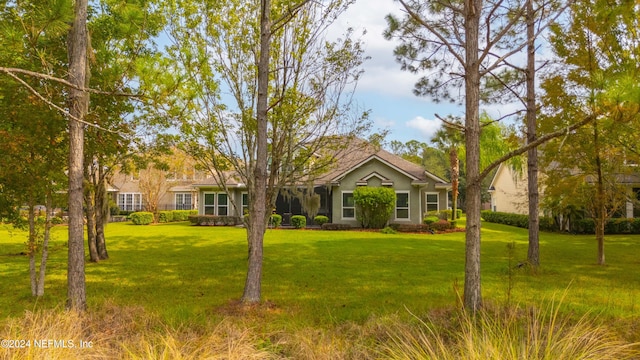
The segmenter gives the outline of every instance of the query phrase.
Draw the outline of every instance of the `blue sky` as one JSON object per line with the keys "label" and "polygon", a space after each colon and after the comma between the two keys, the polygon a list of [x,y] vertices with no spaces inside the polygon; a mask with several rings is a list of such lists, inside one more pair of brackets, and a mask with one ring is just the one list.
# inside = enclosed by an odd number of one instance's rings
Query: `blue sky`
{"label": "blue sky", "polygon": [[400,70],[400,65],[395,61],[393,50],[397,43],[385,40],[382,34],[386,27],[385,16],[390,13],[400,14],[400,4],[391,0],[358,0],[339,18],[334,30],[338,33],[351,26],[359,34],[363,29],[367,31],[363,38],[367,55],[372,58],[364,64],[364,73],[358,84],[355,97],[362,108],[371,110],[371,117],[375,127],[390,130],[387,140],[398,140],[403,142],[414,140],[428,143],[432,135],[441,126],[441,122],[435,118],[435,114],[442,116],[452,115],[463,116],[463,108],[449,103],[435,103],[428,98],[415,96],[412,92],[414,84],[418,79],[419,75]]}

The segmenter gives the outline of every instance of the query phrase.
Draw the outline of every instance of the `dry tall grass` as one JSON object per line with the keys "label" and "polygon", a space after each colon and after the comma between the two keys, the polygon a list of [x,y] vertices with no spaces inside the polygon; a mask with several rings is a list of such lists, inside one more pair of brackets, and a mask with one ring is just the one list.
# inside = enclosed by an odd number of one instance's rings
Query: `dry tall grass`
{"label": "dry tall grass", "polygon": [[[250,327],[238,322],[224,320],[207,329],[197,328],[171,328],[155,317],[145,312],[142,308],[107,306],[88,315],[79,315],[75,313],[55,310],[34,312],[28,312],[21,318],[7,320],[0,329],[0,339],[16,339],[30,341],[29,345],[22,348],[0,348],[0,359],[48,359],[52,360],[83,359],[234,359],[272,359],[281,358],[274,349],[277,346],[262,342],[261,335]],[[80,347],[81,341],[84,342],[85,347]],[[52,347],[43,348],[44,344]],[[40,340],[53,340],[44,342]]]}
{"label": "dry tall grass", "polygon": [[586,359],[611,360],[640,359],[640,344],[625,341],[614,331],[590,316],[584,316],[576,321],[559,313],[557,304],[552,302],[543,309],[531,308],[527,311],[516,309],[509,309],[502,311],[483,311],[473,316],[459,312],[450,323],[443,326],[442,321],[419,320],[419,326],[411,326],[404,323],[396,323],[388,330],[392,341],[383,346],[383,357],[392,359],[483,360],[509,360],[516,359],[557,360],[575,360]]}
{"label": "dry tall grass", "polygon": [[312,359],[316,360],[379,359],[555,359],[638,359],[640,355],[637,345],[620,340],[613,332],[585,317],[577,321],[561,318],[555,305],[542,310],[493,312],[484,312],[474,319],[454,311],[439,312],[431,321],[409,322],[399,316],[375,317],[362,324],[348,322],[328,327],[315,327],[283,323],[281,328],[268,323],[269,319],[260,310],[243,313],[217,313],[216,318],[223,318],[206,324],[172,327],[140,307],[120,307],[113,305],[106,305],[85,315],[56,310],[29,312],[19,318],[9,319],[0,323],[0,339],[31,340],[30,346],[18,349],[0,348],[0,359],[239,359]]}

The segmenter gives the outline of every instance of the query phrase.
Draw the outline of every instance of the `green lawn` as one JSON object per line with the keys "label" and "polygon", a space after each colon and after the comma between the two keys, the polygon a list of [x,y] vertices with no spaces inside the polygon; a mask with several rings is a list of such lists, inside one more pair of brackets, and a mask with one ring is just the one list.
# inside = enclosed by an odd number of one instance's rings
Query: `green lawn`
{"label": "green lawn", "polygon": [[[462,292],[464,276],[464,233],[437,234],[388,234],[355,231],[279,230],[268,230],[265,240],[265,255],[263,281],[263,298],[274,305],[273,320],[281,323],[300,322],[304,325],[338,324],[348,320],[362,323],[369,317],[408,312],[421,313],[433,308],[450,307],[456,304],[456,291]],[[220,315],[220,308],[242,295],[246,267],[247,247],[244,229],[224,227],[193,227],[186,223],[145,226],[135,226],[128,223],[114,223],[107,226],[107,243],[110,259],[96,264],[86,263],[87,296],[90,307],[97,308],[106,302],[117,305],[140,306],[163,317],[172,323],[203,322]],[[527,256],[527,230],[492,224],[484,224],[482,250],[482,286],[485,301],[500,304],[511,303],[528,304],[559,297],[568,288],[568,294],[562,303],[565,311],[578,313],[595,312],[606,317],[625,318],[635,316],[640,306],[640,236],[608,236],[606,242],[607,266],[596,266],[596,245],[593,237],[545,233],[541,235],[541,270],[535,275],[525,268],[510,269]],[[25,235],[0,224],[0,317],[20,315],[26,310],[63,306],[66,295],[66,227],[56,227],[48,264],[45,297],[37,301],[30,296],[27,258],[20,254],[24,249]],[[516,244],[512,255],[508,249],[510,243]]]}

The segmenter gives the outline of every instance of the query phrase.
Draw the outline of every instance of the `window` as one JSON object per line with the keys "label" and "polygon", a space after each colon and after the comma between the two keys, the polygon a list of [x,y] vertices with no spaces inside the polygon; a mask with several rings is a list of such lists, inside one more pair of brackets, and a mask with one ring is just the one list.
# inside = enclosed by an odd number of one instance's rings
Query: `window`
{"label": "window", "polygon": [[395,218],[398,220],[410,220],[409,207],[409,192],[396,192],[396,201]]}
{"label": "window", "polygon": [[353,192],[343,192],[342,195],[342,218],[345,219],[355,219],[355,204],[354,199]]}
{"label": "window", "polygon": [[204,193],[204,201],[203,206],[205,215],[210,215],[227,216],[229,207],[228,202],[228,197],[226,193]]}
{"label": "window", "polygon": [[249,209],[249,201],[248,194],[249,193],[246,192],[242,193],[242,214],[248,214]]}
{"label": "window", "polygon": [[218,193],[217,196],[217,215],[221,216],[225,216],[228,215],[228,198],[226,193]]}
{"label": "window", "polygon": [[190,193],[176,193],[175,196],[175,209],[178,210],[191,210],[193,205],[192,198],[192,194]]}
{"label": "window", "polygon": [[215,215],[215,193],[205,193],[204,196],[204,214],[207,215]]}
{"label": "window", "polygon": [[437,193],[427,193],[425,194],[426,204],[426,211],[438,211],[439,209],[439,194]]}
{"label": "window", "polygon": [[142,210],[142,193],[119,193],[118,196],[118,207],[123,211],[138,211]]}

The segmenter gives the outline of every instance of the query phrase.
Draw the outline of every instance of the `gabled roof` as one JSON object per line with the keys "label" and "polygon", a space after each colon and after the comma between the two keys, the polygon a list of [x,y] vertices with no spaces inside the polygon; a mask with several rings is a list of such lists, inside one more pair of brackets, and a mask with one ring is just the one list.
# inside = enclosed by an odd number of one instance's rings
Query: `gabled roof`
{"label": "gabled roof", "polygon": [[404,159],[385,150],[375,146],[361,139],[352,139],[346,149],[341,150],[335,154],[336,162],[334,167],[317,179],[316,183],[335,183],[356,169],[371,161],[375,160],[379,161],[403,174],[412,180],[413,184],[425,184],[428,182],[434,182],[436,186],[440,185],[445,187],[450,185],[447,181],[427,171],[421,166]]}
{"label": "gabled roof", "polygon": [[360,179],[356,184],[359,185],[367,185],[369,179],[374,178],[374,177],[380,179],[383,186],[391,186],[393,185],[393,181],[387,178],[375,171]]}
{"label": "gabled roof", "polygon": [[[218,174],[207,178],[203,180],[198,181],[193,184],[193,187],[197,188],[208,187],[221,187],[222,182],[219,179]],[[224,181],[227,187],[240,187],[244,185],[241,181],[236,173],[232,171],[227,171],[223,172]]]}

